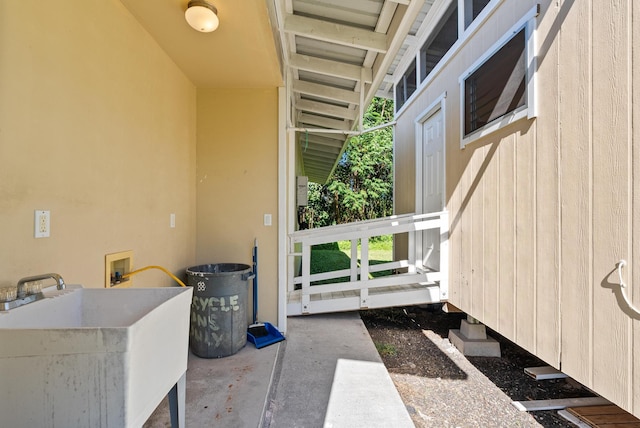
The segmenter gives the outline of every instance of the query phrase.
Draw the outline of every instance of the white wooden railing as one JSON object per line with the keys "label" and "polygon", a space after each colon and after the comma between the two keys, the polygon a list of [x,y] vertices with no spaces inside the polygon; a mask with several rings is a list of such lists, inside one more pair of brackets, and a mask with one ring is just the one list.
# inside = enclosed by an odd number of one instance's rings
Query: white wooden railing
{"label": "white wooden railing", "polygon": [[[299,261],[291,260],[288,283],[288,296],[296,295],[296,304],[300,305],[299,310],[292,310],[297,314],[311,314],[310,303],[314,295],[327,295],[338,292],[356,292],[359,296],[359,308],[352,309],[369,308],[370,289],[416,284],[437,286],[438,290],[437,300],[443,301],[448,298],[448,216],[446,211],[426,214],[408,214],[327,227],[297,231],[289,235],[289,256]],[[310,270],[311,262],[311,246],[336,242],[345,240],[351,241],[350,268],[329,271],[312,275]],[[372,237],[398,234],[408,233],[408,259],[373,265],[369,263],[369,241]],[[429,250],[423,258],[423,233],[429,230],[439,230],[439,263],[435,263],[437,270],[426,266],[428,258],[433,254]],[[369,274],[390,269],[396,274],[371,279]],[[349,281],[312,285],[313,282],[349,277]],[[360,264],[358,264],[358,242],[360,246]],[[349,307],[341,307],[341,310],[349,310]],[[295,275],[295,269],[302,274]],[[294,269],[293,265],[302,267]],[[291,308],[291,298],[288,307]]]}

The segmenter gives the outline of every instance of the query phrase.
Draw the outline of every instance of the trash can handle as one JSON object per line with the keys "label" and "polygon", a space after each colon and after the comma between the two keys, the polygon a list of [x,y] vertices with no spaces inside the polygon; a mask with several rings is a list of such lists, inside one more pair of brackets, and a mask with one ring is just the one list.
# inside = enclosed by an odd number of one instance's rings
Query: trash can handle
{"label": "trash can handle", "polygon": [[242,280],[245,281],[256,278],[255,277],[255,273],[251,272],[247,272],[247,273],[242,274]]}

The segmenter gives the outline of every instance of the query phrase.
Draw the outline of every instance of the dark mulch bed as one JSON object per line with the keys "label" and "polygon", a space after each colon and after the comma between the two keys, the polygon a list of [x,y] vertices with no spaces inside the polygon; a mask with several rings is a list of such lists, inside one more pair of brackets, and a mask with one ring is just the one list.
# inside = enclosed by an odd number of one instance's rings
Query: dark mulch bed
{"label": "dark mulch bed", "polygon": [[[483,374],[509,398],[502,397],[497,401],[488,398],[487,402],[505,408],[504,418],[510,418],[513,413],[509,400],[535,400],[589,396],[593,394],[571,379],[563,379],[536,381],[524,373],[524,368],[547,365],[534,356],[493,331],[487,329],[488,334],[501,343],[502,358],[468,357],[461,365],[460,355],[453,359],[450,352],[443,352],[440,341],[447,338],[450,329],[457,329],[465,315],[444,313],[437,304],[425,307],[409,307],[362,311],[361,316],[377,348],[401,395],[419,390],[415,385],[398,385],[403,382],[416,382],[404,379],[428,378],[430,393],[448,394],[447,389],[457,387],[461,382],[446,384],[447,381],[464,381],[465,388],[487,388],[477,373]],[[531,412],[536,422],[545,427],[575,427],[558,415],[556,411]],[[500,421],[500,410],[492,412],[485,426],[525,426],[529,423],[535,424],[530,418],[522,422],[511,420]],[[433,409],[413,409],[421,400],[411,400],[412,404],[408,406],[417,426],[438,426],[438,415],[433,416],[433,422],[426,423],[413,415],[433,413]],[[482,415],[469,414],[466,424],[464,415],[451,417],[448,423],[463,426],[483,426]],[[467,360],[475,369],[475,374],[471,375],[463,369]],[[488,388],[487,394],[500,395],[495,388]],[[433,378],[439,382],[435,388]],[[411,401],[403,396],[405,403]],[[414,376],[392,376],[396,374]],[[516,416],[527,418],[525,414]],[[445,401],[452,398],[442,397]],[[455,397],[456,390],[450,396]]]}

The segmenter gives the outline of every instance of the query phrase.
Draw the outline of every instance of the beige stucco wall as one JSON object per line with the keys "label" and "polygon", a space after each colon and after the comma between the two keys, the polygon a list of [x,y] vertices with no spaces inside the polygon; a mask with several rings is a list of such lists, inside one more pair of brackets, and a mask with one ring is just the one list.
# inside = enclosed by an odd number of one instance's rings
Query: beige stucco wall
{"label": "beige stucco wall", "polygon": [[[196,89],[122,5],[118,0],[99,1],[0,1],[0,286],[14,285],[20,277],[53,271],[60,273],[68,283],[80,283],[88,287],[104,287],[104,254],[125,250],[134,250],[134,268],[157,263],[178,274],[195,261],[195,127]],[[51,210],[51,237],[34,239],[34,209]],[[172,285],[173,281],[160,271],[149,271],[134,278],[135,286]],[[176,228],[169,228],[169,213],[176,213]]]}
{"label": "beige stucco wall", "polygon": [[[241,263],[252,265],[251,252],[255,237],[258,241],[259,253],[258,279],[259,289],[259,320],[277,324],[277,274],[278,240],[278,88],[264,89],[198,89],[197,101],[197,229],[196,250],[198,264],[219,263]],[[272,226],[264,226],[263,214],[272,214]]]}
{"label": "beige stucco wall", "polygon": [[396,131],[396,207],[398,212],[413,211],[415,196],[415,120],[440,96],[446,92],[445,106],[447,206],[450,213],[450,302],[628,411],[640,416],[640,361],[634,353],[640,346],[640,323],[623,302],[618,289],[617,261],[625,258],[629,264],[624,274],[637,307],[640,297],[640,212],[637,208],[640,201],[640,110],[635,105],[640,98],[639,50],[633,48],[640,39],[640,12],[633,0],[599,1],[541,1],[537,38],[538,84],[538,118],[519,121],[461,149],[459,76],[538,1],[504,0],[482,27],[399,115]]}

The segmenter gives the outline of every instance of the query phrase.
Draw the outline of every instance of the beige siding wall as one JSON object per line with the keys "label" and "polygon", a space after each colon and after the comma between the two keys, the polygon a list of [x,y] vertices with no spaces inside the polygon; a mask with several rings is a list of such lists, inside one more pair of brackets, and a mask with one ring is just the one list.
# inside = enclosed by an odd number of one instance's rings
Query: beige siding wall
{"label": "beige siding wall", "polygon": [[[40,2],[30,1],[0,1],[0,286],[14,286],[20,277],[49,272],[59,272],[68,283],[82,284],[87,287],[104,287],[105,254],[133,249],[134,267],[160,265],[181,276],[185,267],[195,262],[195,217],[196,91],[193,85],[118,0]],[[51,210],[51,234],[49,238],[34,239],[34,209]],[[136,276],[133,280],[135,286],[176,285],[165,273],[153,270]],[[169,228],[170,213],[176,213],[176,228]]]}
{"label": "beige siding wall", "polygon": [[640,212],[640,112],[632,104],[640,99],[640,53],[631,47],[640,43],[640,7],[631,0],[601,1],[543,1],[538,21],[537,51],[538,69],[538,118],[516,122],[460,150],[460,97],[458,77],[537,2],[517,0],[504,0],[482,27],[399,115],[396,130],[396,212],[401,213],[414,211],[415,153],[415,120],[439,96],[446,92],[447,207],[451,218],[450,264],[450,301],[484,323],[629,411],[640,414],[640,359],[632,357],[640,344],[640,317],[631,314],[620,297],[615,263],[624,258],[630,263],[624,272],[636,305],[640,302]]}

